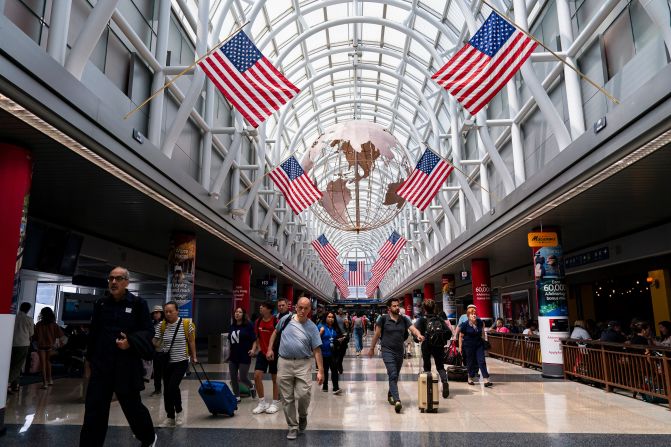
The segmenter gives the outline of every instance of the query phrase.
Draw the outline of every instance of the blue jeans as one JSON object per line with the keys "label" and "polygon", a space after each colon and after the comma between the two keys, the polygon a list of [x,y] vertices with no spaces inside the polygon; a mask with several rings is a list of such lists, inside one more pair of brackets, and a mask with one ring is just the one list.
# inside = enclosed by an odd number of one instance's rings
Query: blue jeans
{"label": "blue jeans", "polygon": [[389,393],[396,401],[400,400],[398,389],[398,380],[403,363],[403,351],[396,353],[382,349],[382,358],[387,370],[389,385]]}
{"label": "blue jeans", "polygon": [[363,349],[363,328],[354,328],[354,330],[355,348],[356,352],[361,352]]}

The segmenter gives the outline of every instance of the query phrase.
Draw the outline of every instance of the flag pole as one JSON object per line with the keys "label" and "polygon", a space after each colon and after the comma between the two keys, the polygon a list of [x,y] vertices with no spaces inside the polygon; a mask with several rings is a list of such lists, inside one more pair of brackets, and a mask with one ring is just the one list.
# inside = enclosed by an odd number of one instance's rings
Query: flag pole
{"label": "flag pole", "polygon": [[155,92],[148,98],[138,106],[125,115],[123,118],[125,120],[143,107],[155,97],[174,83],[177,79],[185,74],[195,66],[202,60],[207,57],[241,31],[249,22],[249,20],[241,25],[233,32],[220,42],[213,46],[213,48],[175,76],[166,84]]}
{"label": "flag pole", "polygon": [[620,104],[620,101],[595,82],[573,65],[566,61],[557,53],[549,48],[534,36],[509,19],[500,11],[496,8],[487,0],[481,0],[502,18],[511,25],[523,33],[550,53],[557,59],[575,72],[583,79],[589,83],[605,95],[615,104]]}

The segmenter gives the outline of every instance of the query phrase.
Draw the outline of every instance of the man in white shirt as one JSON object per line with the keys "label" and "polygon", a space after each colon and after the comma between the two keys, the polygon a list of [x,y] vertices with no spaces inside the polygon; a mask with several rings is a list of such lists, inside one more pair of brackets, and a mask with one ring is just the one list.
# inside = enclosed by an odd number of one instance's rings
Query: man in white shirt
{"label": "man in white shirt", "polygon": [[29,351],[30,343],[32,337],[34,333],[34,324],[32,318],[27,315],[31,308],[31,304],[27,302],[23,302],[20,307],[15,320],[10,366],[9,377],[10,391],[19,391],[19,385],[18,381]]}

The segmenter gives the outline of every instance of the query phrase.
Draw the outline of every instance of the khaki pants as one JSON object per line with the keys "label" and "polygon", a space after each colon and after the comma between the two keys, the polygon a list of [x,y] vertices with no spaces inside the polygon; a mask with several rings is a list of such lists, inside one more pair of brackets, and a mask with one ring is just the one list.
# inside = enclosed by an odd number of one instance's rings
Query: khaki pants
{"label": "khaki pants", "polygon": [[298,429],[298,422],[296,409],[298,411],[298,416],[302,418],[307,417],[309,404],[311,399],[312,379],[312,358],[292,360],[279,357],[278,370],[277,378],[279,389],[282,399],[285,416],[289,429]]}

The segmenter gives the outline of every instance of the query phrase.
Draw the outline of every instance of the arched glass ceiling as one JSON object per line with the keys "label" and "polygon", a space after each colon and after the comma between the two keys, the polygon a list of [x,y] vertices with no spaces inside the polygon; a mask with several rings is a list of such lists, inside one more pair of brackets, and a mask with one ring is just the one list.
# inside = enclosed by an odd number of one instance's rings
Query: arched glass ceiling
{"label": "arched glass ceiling", "polygon": [[[298,96],[266,122],[264,131],[271,144],[270,159],[276,164],[293,151],[301,158],[304,152],[328,126],[355,118],[377,122],[389,129],[407,149],[412,163],[416,161],[427,142],[447,157],[450,151],[450,140],[444,138],[450,128],[449,97],[430,77],[468,37],[461,7],[472,2],[462,0],[210,0],[210,15],[213,32],[222,31],[210,39],[212,45],[243,23],[250,21],[245,29],[265,56],[302,90]],[[359,235],[339,233],[306,216],[299,216],[299,220],[308,223],[310,239],[324,231],[344,259],[365,255],[369,263],[375,260],[377,249],[384,243],[393,227],[404,233],[422,229],[426,220],[435,218],[432,210],[422,215],[412,210],[404,210],[396,221],[383,228]],[[488,7],[475,2],[478,9],[476,17],[481,20],[491,12]],[[494,0],[497,6],[508,9],[500,0]],[[410,239],[418,235],[404,234]]]}
{"label": "arched glass ceiling", "polygon": [[[429,77],[464,38],[464,17],[456,0],[373,0],[369,1],[349,0],[211,0],[211,17],[214,24],[225,13],[221,36],[250,19],[246,29],[262,52],[294,83],[302,88],[311,79],[330,72],[306,88],[288,109],[285,124],[278,129],[279,112],[266,123],[266,134],[269,139],[282,139],[281,146],[292,144],[292,150],[304,151],[328,125],[355,118],[372,120],[389,128],[399,140],[416,155],[421,148],[421,141],[414,141],[410,126],[423,141],[432,130],[423,114],[430,113],[443,119],[440,131],[444,132],[447,125],[447,101],[438,101],[444,95]],[[397,109],[406,119],[405,127],[400,125],[399,118],[374,103]],[[418,92],[436,106],[433,110],[421,110]],[[375,68],[394,71],[399,77],[395,78]],[[351,100],[335,109],[328,105]],[[304,129],[297,141],[295,133],[298,129]],[[489,14],[484,5],[481,13]],[[361,23],[350,23],[358,18]]]}

